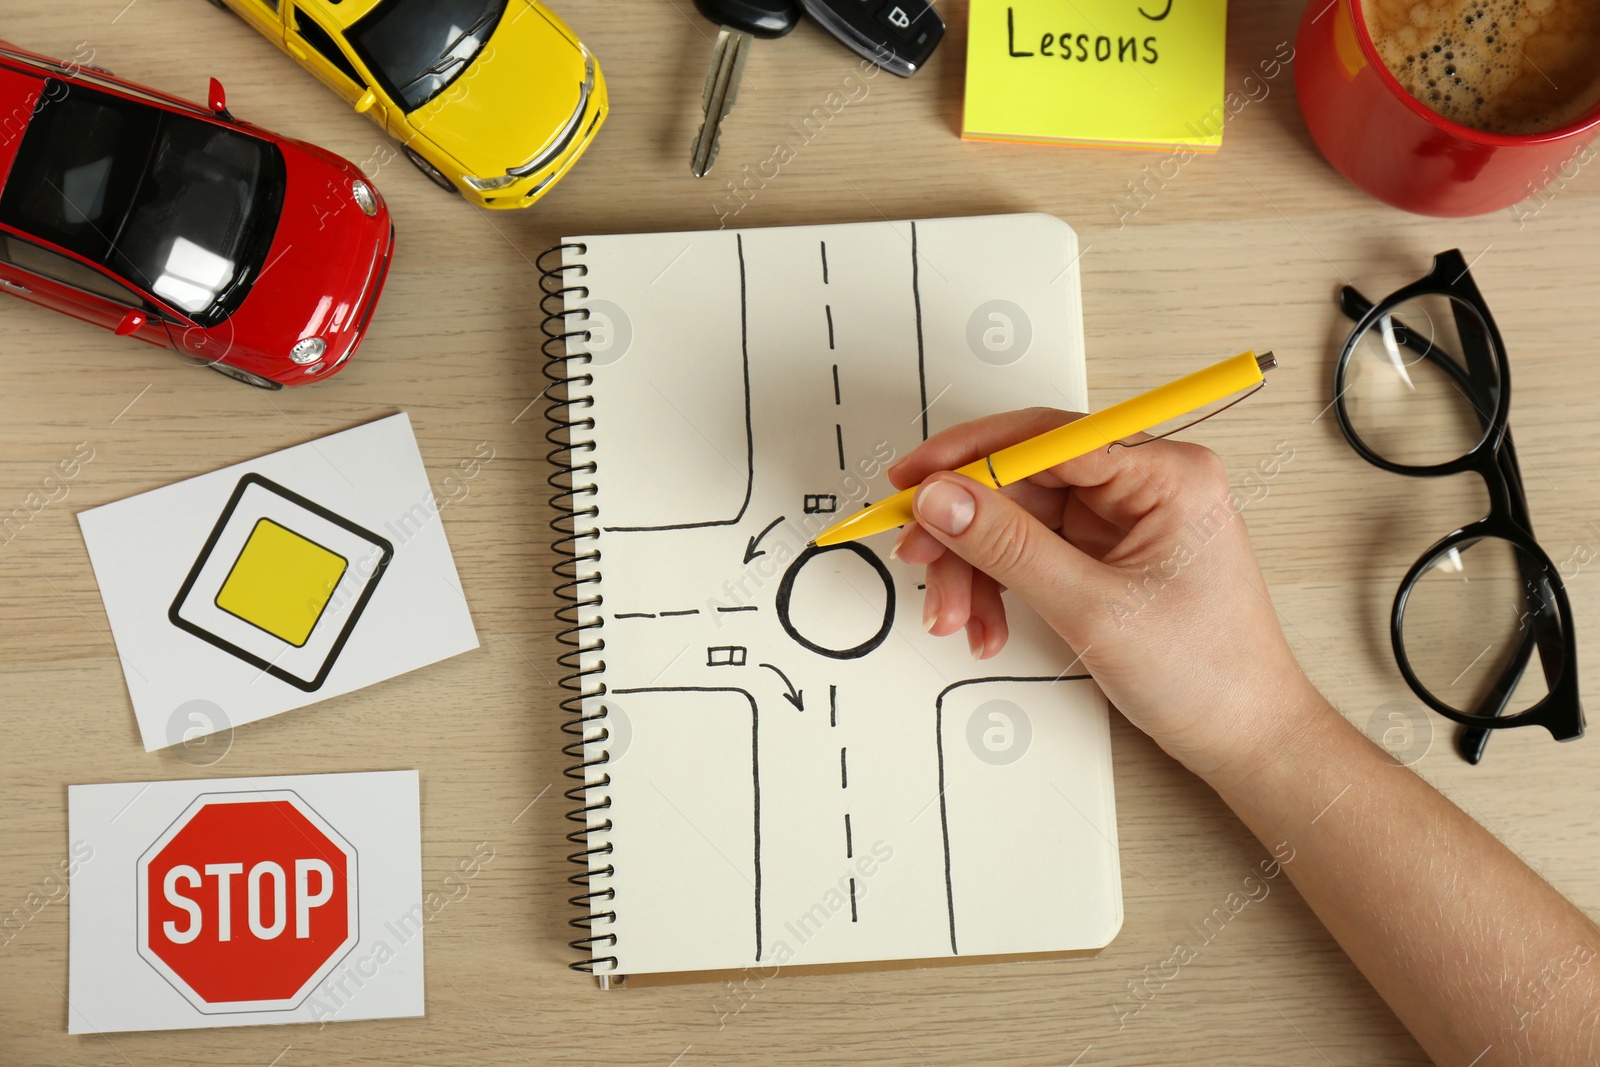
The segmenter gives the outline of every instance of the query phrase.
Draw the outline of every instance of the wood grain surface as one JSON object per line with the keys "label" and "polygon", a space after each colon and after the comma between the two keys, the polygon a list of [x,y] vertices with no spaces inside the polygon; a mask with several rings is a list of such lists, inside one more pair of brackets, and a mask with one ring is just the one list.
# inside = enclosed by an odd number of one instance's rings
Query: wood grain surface
{"label": "wood grain surface", "polygon": [[[1065,219],[1080,235],[1091,402],[1099,406],[1246,347],[1273,348],[1282,362],[1266,392],[1188,434],[1224,454],[1240,487],[1257,463],[1286,448],[1293,459],[1251,491],[1246,516],[1288,636],[1316,684],[1356,724],[1409,695],[1388,648],[1387,613],[1398,580],[1426,544],[1485,511],[1484,492],[1471,476],[1423,482],[1380,473],[1349,450],[1327,410],[1333,357],[1346,331],[1333,294],[1347,280],[1376,297],[1426,273],[1433,252],[1461,247],[1496,314],[1515,372],[1512,416],[1538,535],[1557,562],[1600,551],[1600,420],[1595,419],[1600,174],[1583,170],[1523,209],[1457,222],[1403,215],[1363,196],[1323,163],[1299,118],[1290,69],[1263,81],[1259,64],[1292,43],[1300,5],[1263,0],[1230,4],[1227,88],[1255,94],[1228,126],[1224,150],[1150,179],[1164,155],[959,141],[967,8],[947,0],[948,40],[915,79],[860,78],[856,60],[814,25],[756,46],[712,176],[696,181],[687,162],[712,31],[686,0],[559,0],[558,9],[602,60],[615,110],[584,161],[533,210],[488,215],[438,190],[399,157],[385,137],[233,16],[196,0],[0,1],[0,33],[21,46],[62,57],[84,54],[120,75],[197,99],[217,74],[235,114],[365,163],[390,202],[398,230],[396,261],[369,336],[351,367],[324,385],[266,394],[14,299],[0,310],[0,513],[12,512],[81,441],[94,452],[67,489],[0,544],[0,702],[0,915],[15,915],[0,937],[0,1064],[616,1063],[643,1064],[1424,1064],[1426,1058],[1282,877],[1207,941],[1201,925],[1267,854],[1215,796],[1119,719],[1113,725],[1127,924],[1099,958],[644,988],[605,993],[567,969],[568,869],[556,677],[535,256],[567,234],[763,225],[1043,210]],[[428,926],[425,1019],[67,1037],[67,902],[26,906],[66,855],[68,783],[418,767],[422,776],[424,889],[433,890],[483,841],[496,857]],[[142,748],[75,512],[399,411],[409,412],[434,481],[485,441],[495,455],[443,517],[483,647],[411,675],[236,730],[226,756],[206,767]],[[1438,718],[1431,750],[1415,766],[1592,915],[1600,910],[1600,746],[1592,739],[1561,746],[1534,729],[1495,738],[1481,767],[1460,763]],[[1585,684],[1600,665],[1600,564],[1567,567]],[[781,141],[794,157],[740,199],[727,184],[755,172]],[[833,93],[847,100],[808,141],[793,130]],[[1180,941],[1197,951],[1175,974],[1167,961]]]}

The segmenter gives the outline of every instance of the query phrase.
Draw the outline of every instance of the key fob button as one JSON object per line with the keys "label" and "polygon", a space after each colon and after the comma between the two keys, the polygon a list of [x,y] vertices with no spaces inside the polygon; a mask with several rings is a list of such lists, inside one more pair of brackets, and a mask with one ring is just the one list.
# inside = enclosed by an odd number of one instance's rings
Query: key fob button
{"label": "key fob button", "polygon": [[891,0],[875,13],[875,20],[888,29],[891,34],[901,40],[910,40],[919,35],[915,17],[906,11],[905,7]]}

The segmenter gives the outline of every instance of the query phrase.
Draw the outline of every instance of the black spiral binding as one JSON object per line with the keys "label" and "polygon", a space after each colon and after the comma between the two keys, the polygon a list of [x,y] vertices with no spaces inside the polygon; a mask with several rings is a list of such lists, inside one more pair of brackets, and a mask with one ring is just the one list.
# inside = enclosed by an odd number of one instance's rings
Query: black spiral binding
{"label": "black spiral binding", "polygon": [[540,273],[543,344],[546,408],[551,475],[554,548],[560,559],[552,569],[558,580],[554,593],[563,602],[554,613],[563,626],[556,638],[566,647],[557,660],[565,673],[558,683],[567,693],[560,705],[566,716],[561,728],[569,738],[562,751],[575,762],[563,772],[572,783],[564,795],[577,806],[567,812],[568,820],[578,824],[566,837],[578,849],[567,858],[583,869],[568,879],[579,891],[569,902],[582,913],[568,922],[582,934],[569,944],[584,956],[568,966],[600,977],[603,986],[611,984],[604,976],[617,969],[617,957],[597,954],[616,945],[616,935],[602,928],[616,921],[615,911],[595,911],[596,904],[613,902],[616,891],[607,884],[615,872],[610,863],[592,869],[593,857],[611,855],[609,815],[595,815],[610,810],[609,773],[601,769],[593,779],[590,772],[609,763],[609,752],[592,748],[610,737],[603,722],[594,736],[588,733],[591,725],[608,717],[605,705],[586,715],[583,702],[605,695],[604,660],[583,661],[604,651],[603,617],[591,613],[603,603],[595,584],[599,582],[598,507],[592,499],[597,491],[592,479],[598,469],[592,458],[579,464],[579,454],[593,451],[594,443],[583,436],[595,426],[592,416],[574,417],[594,401],[583,391],[594,382],[590,373],[572,374],[573,366],[588,364],[590,355],[567,353],[570,338],[590,339],[587,329],[570,329],[589,318],[585,307],[569,307],[569,296],[581,301],[590,295],[587,286],[568,284],[569,274],[580,279],[588,274],[583,263],[561,262],[568,251],[581,255],[588,251],[582,243],[566,243],[544,251],[536,262]]}

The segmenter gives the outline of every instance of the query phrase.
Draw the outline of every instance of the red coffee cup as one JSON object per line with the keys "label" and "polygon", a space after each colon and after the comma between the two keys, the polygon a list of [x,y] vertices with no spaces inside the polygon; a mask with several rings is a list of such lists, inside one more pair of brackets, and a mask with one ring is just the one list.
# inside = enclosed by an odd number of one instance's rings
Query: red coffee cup
{"label": "red coffee cup", "polygon": [[1571,124],[1546,132],[1512,135],[1485,132],[1445,119],[1411,96],[1387,68],[1370,37],[1359,0],[1309,0],[1296,42],[1295,79],[1300,109],[1316,143],[1329,162],[1352,183],[1386,203],[1411,212],[1439,216],[1478,215],[1506,208],[1537,192],[1600,131],[1600,106]]}

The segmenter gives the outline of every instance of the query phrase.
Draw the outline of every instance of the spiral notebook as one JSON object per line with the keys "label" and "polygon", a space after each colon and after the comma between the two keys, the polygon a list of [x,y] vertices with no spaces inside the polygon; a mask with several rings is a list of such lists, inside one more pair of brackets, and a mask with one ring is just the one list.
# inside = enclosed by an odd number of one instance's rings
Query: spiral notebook
{"label": "spiral notebook", "polygon": [[1034,404],[1086,408],[1077,239],[1063,222],[1042,214],[901,222],[570,238],[540,258],[555,467],[566,724],[575,807],[577,967],[613,983],[621,976],[1061,953],[1103,948],[1122,924],[1121,895],[1106,702],[1063,643],[1019,599],[1006,595],[1013,637],[999,656],[975,663],[962,637],[934,638],[922,630],[923,572],[889,557],[894,534],[818,550],[807,541],[837,518],[891,491],[884,469],[939,429],[985,414]]}

